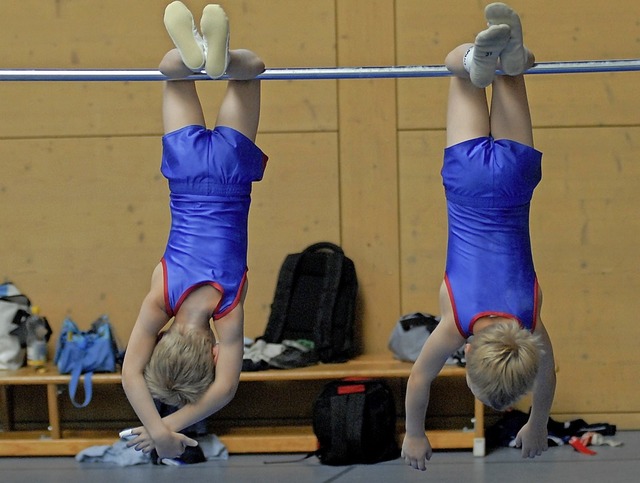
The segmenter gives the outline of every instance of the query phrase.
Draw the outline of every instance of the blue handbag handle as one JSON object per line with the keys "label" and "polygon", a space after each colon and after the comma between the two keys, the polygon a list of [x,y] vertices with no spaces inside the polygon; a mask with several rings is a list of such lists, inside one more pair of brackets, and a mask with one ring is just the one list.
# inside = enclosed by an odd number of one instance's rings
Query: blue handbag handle
{"label": "blue handbag handle", "polygon": [[69,384],[69,393],[72,404],[77,408],[84,408],[89,404],[92,398],[92,382],[91,380],[92,372],[86,372],[84,381],[85,401],[81,404],[75,401],[75,397],[80,376],[82,373],[82,365],[78,365],[72,370],[71,377]]}

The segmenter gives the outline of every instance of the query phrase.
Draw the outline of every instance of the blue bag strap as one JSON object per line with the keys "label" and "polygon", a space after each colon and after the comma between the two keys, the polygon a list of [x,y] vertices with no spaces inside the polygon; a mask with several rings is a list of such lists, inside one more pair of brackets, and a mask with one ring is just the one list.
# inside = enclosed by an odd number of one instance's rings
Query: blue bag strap
{"label": "blue bag strap", "polygon": [[85,398],[82,404],[79,403],[75,400],[79,379],[82,373],[82,365],[78,365],[72,370],[71,377],[69,384],[69,394],[72,404],[77,408],[84,408],[89,404],[92,398],[92,384],[91,377],[93,372],[85,372],[84,384]]}

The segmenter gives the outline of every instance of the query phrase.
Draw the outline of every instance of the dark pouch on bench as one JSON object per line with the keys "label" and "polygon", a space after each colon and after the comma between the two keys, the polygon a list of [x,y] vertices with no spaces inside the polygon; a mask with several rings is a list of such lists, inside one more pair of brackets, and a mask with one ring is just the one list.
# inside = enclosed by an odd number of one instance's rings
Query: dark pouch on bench
{"label": "dark pouch on bench", "polygon": [[[115,372],[118,349],[108,317],[104,315],[92,323],[90,330],[82,332],[70,318],[64,320],[59,338],[54,361],[60,374],[71,374],[71,379],[69,385],[69,394],[72,404],[79,408],[86,407],[92,399],[92,384],[91,377],[94,372]],[[79,379],[82,374],[85,374],[84,383],[85,398],[83,403],[79,403],[75,400]]]}

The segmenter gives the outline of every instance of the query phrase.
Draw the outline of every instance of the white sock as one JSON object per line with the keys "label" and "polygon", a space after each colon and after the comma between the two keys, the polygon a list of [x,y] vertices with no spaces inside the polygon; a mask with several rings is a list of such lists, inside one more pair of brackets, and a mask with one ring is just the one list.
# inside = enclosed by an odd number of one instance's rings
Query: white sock
{"label": "white sock", "polygon": [[478,34],[475,40],[474,46],[472,50],[472,56],[469,71],[471,80],[474,85],[480,88],[484,88],[491,84],[495,76],[499,56],[509,39],[510,29],[507,25],[493,25]]}
{"label": "white sock", "polygon": [[473,57],[474,47],[475,46],[471,46],[467,51],[463,57],[462,64],[463,62],[463,67],[467,73],[470,73],[471,65]]}
{"label": "white sock", "polygon": [[525,71],[528,59],[528,52],[523,43],[522,25],[518,14],[508,6],[503,3],[491,3],[485,9],[485,17],[490,25],[496,25],[505,24],[510,27],[510,38],[500,55],[501,69],[505,74],[513,76],[521,74]]}

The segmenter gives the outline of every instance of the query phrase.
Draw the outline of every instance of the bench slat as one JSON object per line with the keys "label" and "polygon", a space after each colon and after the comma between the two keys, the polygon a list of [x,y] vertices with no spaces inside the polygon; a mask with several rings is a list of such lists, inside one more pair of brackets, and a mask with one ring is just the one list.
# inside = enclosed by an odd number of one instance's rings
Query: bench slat
{"label": "bench slat", "polygon": [[[280,381],[303,380],[325,380],[349,377],[390,378],[407,378],[410,374],[412,363],[395,360],[386,355],[379,356],[371,355],[363,355],[343,363],[331,364],[321,364],[300,368],[282,370],[274,369],[241,373],[240,381]],[[36,369],[26,366],[16,370],[0,371],[0,385],[27,385],[68,384],[70,379],[69,374],[60,374],[54,364],[50,363],[42,369]],[[115,373],[95,373],[92,377],[93,384],[121,384],[121,373]],[[459,377],[465,374],[464,368],[452,365],[443,367],[439,377]]]}

